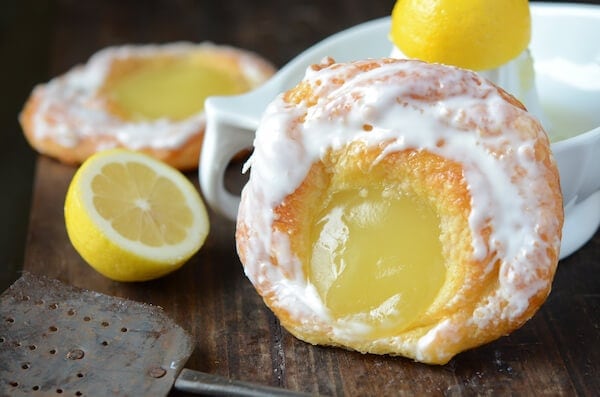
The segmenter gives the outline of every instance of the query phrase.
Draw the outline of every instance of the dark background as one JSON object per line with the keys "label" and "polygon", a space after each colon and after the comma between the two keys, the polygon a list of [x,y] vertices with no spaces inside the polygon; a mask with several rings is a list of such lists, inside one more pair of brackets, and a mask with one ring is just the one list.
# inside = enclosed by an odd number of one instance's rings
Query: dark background
{"label": "dark background", "polygon": [[[125,1],[29,0],[10,0],[1,2],[0,19],[1,66],[0,76],[0,291],[17,278],[23,258],[36,156],[23,137],[17,117],[33,86],[65,72],[75,64],[85,62],[90,55],[105,46],[132,43],[168,42],[178,40],[202,41],[206,40],[238,46],[258,52],[280,67],[304,49],[329,35],[358,23],[388,15],[394,3],[390,0],[346,1],[264,1],[224,0]],[[600,4],[600,0],[582,2]]]}
{"label": "dark background", "polygon": [[[45,82],[78,64],[103,47],[120,44],[207,40],[254,50],[280,67],[303,50],[330,35],[353,25],[390,14],[394,0],[259,0],[84,1],[78,0],[9,0],[0,2],[0,41],[1,45],[0,102],[0,291],[15,280],[23,266],[34,273],[59,278],[74,285],[164,307],[166,312],[194,336],[197,346],[187,367],[239,379],[332,395],[570,395],[595,396],[600,386],[600,316],[599,262],[600,232],[581,250],[560,263],[551,296],[537,315],[520,330],[485,346],[461,354],[445,366],[426,366],[401,358],[369,355],[308,345],[294,338],[282,329],[241,272],[233,241],[234,223],[215,217],[207,243],[210,249],[201,250],[188,266],[162,279],[138,284],[110,282],[86,266],[70,245],[64,231],[60,204],[73,169],[36,155],[27,145],[16,118],[35,84]],[[32,197],[34,174],[37,169],[36,190]]]}

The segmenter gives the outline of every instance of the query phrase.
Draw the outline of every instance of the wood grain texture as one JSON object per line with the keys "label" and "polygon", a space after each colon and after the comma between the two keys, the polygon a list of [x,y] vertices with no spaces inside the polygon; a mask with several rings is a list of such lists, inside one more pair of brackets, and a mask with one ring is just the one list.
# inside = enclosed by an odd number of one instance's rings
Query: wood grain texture
{"label": "wood grain texture", "polygon": [[[25,263],[25,270],[50,276],[80,287],[161,306],[174,320],[195,337],[196,349],[185,367],[238,379],[325,395],[506,395],[517,394],[594,396],[600,388],[600,292],[600,283],[595,274],[600,271],[600,232],[580,251],[560,263],[553,290],[547,302],[532,320],[512,334],[487,345],[462,353],[444,366],[429,366],[398,357],[367,355],[335,348],[313,346],[297,340],[282,328],[245,277],[234,247],[234,224],[210,212],[212,230],[203,249],[180,270],[162,279],[143,283],[119,283],[108,280],[87,266],[70,245],[64,225],[63,214],[64,196],[74,170],[45,157],[38,159]],[[188,176],[197,184],[195,175]]]}
{"label": "wood grain texture", "polygon": [[[211,232],[202,250],[177,272],[156,281],[141,283],[119,283],[108,280],[86,265],[69,243],[64,225],[63,208],[66,190],[75,169],[41,156],[37,161],[24,262],[25,270],[57,278],[73,285],[112,295],[163,306],[167,314],[195,337],[196,349],[185,367],[238,379],[325,395],[347,396],[440,395],[456,396],[471,395],[596,395],[600,387],[600,232],[578,252],[560,263],[552,293],[540,312],[519,330],[490,344],[461,354],[444,366],[430,366],[395,357],[367,355],[340,349],[312,346],[295,339],[282,328],[245,277],[235,250],[234,223],[210,212]],[[130,1],[82,2],[62,0],[50,2],[48,47],[48,78],[64,72],[105,45],[183,40],[199,41],[206,40],[239,46],[256,51],[280,66],[304,49],[331,34],[361,22],[387,15],[394,1],[259,1]],[[231,186],[240,185],[236,177],[232,177]],[[197,186],[196,174],[188,175]]]}

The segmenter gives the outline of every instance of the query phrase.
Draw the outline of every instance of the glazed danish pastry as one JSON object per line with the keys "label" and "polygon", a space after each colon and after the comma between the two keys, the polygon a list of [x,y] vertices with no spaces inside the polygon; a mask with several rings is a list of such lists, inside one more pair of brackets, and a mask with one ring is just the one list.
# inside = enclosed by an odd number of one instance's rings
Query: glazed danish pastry
{"label": "glazed danish pastry", "polygon": [[460,352],[498,338],[518,328],[535,313],[549,293],[558,260],[563,214],[558,174],[544,130],[517,100],[496,86],[467,70],[409,60],[380,59],[338,64],[329,59],[308,69],[304,80],[268,105],[257,131],[249,181],[243,190],[236,231],[237,248],[247,276],[285,328],[298,338],[313,344],[335,345],[364,352],[405,356],[426,363],[444,364]]}
{"label": "glazed danish pastry", "polygon": [[160,45],[131,45],[107,48],[98,52],[84,65],[73,68],[65,74],[35,88],[19,117],[27,140],[37,151],[70,164],[80,163],[97,151],[114,147],[121,147],[145,152],[182,170],[197,168],[206,123],[203,108],[205,98],[211,95],[232,95],[251,90],[268,79],[275,72],[271,64],[254,53],[228,46],[220,46],[209,43],[196,44],[180,42]]}

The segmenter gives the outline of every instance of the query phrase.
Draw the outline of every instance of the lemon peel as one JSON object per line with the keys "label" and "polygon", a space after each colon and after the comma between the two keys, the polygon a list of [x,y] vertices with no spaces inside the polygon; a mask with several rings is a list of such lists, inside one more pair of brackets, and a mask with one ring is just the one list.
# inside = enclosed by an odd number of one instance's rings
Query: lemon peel
{"label": "lemon peel", "polygon": [[504,0],[500,1],[480,0],[397,0],[392,12],[391,40],[406,56],[430,62],[441,63],[479,71],[496,68],[516,57],[529,45],[531,34],[531,19],[528,0]]}

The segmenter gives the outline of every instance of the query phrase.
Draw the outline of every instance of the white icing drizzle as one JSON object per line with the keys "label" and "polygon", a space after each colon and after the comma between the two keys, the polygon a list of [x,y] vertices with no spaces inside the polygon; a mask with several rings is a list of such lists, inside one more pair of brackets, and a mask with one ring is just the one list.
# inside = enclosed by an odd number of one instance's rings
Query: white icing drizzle
{"label": "white icing drizzle", "polygon": [[[497,68],[477,71],[479,75],[493,82],[501,87],[520,101],[527,107],[528,111],[537,117],[542,123],[547,130],[549,127],[549,123],[543,112],[539,99],[535,80],[534,61],[530,51],[527,47],[521,54]],[[400,59],[408,59],[408,57],[394,45],[390,57]]]}
{"label": "white icing drizzle", "polygon": [[[533,146],[541,135],[519,131],[513,120],[536,121],[528,113],[506,102],[493,85],[472,72],[414,61],[399,61],[388,63],[381,60],[378,67],[359,73],[356,64],[334,64],[319,70],[308,68],[305,78],[318,102],[315,106],[287,103],[282,94],[266,109],[256,135],[249,182],[244,189],[238,220],[252,227],[246,248],[245,272],[255,285],[272,286],[278,303],[297,318],[303,318],[307,326],[328,329],[337,341],[350,341],[370,330],[358,317],[336,320],[330,317],[314,287],[308,285],[299,259],[291,256],[288,235],[272,234],[273,210],[300,185],[313,163],[318,162],[326,152],[357,140],[372,146],[391,141],[383,154],[410,148],[429,151],[461,164],[471,197],[470,225],[474,259],[483,259],[491,252],[496,252],[484,272],[491,271],[496,260],[501,260],[498,291],[475,311],[472,321],[482,327],[501,316],[518,317],[527,308],[529,299],[547,285],[536,281],[538,266],[552,266],[530,258],[546,248],[539,237],[539,222],[546,222],[545,227],[556,232],[556,238],[548,246],[558,247],[560,226],[557,220],[547,219],[539,203],[552,194],[542,179],[542,167],[533,156]],[[447,318],[419,340],[414,349],[423,353],[440,336],[455,335],[456,322]],[[408,99],[412,97],[425,97],[442,86],[446,97],[437,101]],[[484,241],[480,231],[490,225],[492,230],[489,241]],[[467,124],[471,122],[486,126],[486,132]],[[368,123],[374,128],[367,132],[361,127]],[[269,259],[274,256],[279,266],[272,266]],[[333,82],[339,79],[346,80],[340,85]],[[445,145],[436,145],[441,139]]]}
{"label": "white icing drizzle", "polygon": [[161,149],[165,148],[170,149],[179,147],[204,128],[206,122],[204,111],[182,120],[176,121],[166,118],[143,122],[126,121],[108,112],[103,99],[98,94],[114,60],[135,57],[152,57],[158,55],[184,55],[193,51],[204,50],[235,51],[240,61],[240,67],[252,85],[258,85],[268,77],[261,66],[264,63],[252,54],[224,46],[218,46],[208,42],[198,44],[186,42],[179,42],[167,44],[129,45],[105,48],[93,55],[86,64],[77,66],[64,74],[36,87],[32,94],[40,100],[38,111],[33,116],[34,132],[37,138],[51,137],[64,147],[75,147],[83,138],[111,137],[104,144],[110,146],[121,145],[135,150],[145,148]]}

